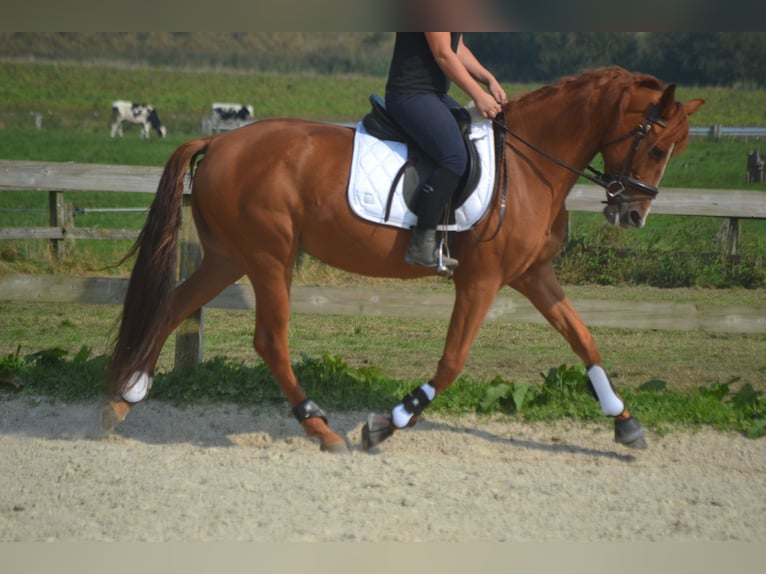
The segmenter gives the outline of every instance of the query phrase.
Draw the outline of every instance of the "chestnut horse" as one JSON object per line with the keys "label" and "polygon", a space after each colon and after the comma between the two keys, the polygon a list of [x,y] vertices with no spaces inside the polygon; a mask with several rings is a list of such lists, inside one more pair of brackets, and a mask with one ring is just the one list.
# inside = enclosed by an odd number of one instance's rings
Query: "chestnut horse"
{"label": "chestnut horse", "polygon": [[[347,198],[354,129],[295,119],[264,120],[227,133],[186,142],[173,153],[165,167],[145,225],[130,253],[137,252],[107,378],[107,399],[102,412],[102,426],[107,432],[124,419],[132,405],[147,396],[154,368],[166,338],[188,316],[242,276],[250,278],[256,301],[254,348],[271,371],[307,435],[318,439],[322,450],[346,451],[346,442],[329,427],[324,411],[304,394],[289,361],[288,336],[291,279],[299,250],[344,271],[376,277],[416,278],[437,272],[404,263],[404,255],[411,231],[364,221],[352,213]],[[453,252],[460,265],[454,272],[455,300],[443,353],[432,379],[403,398],[388,416],[370,416],[362,432],[364,447],[375,446],[398,429],[412,425],[425,407],[457,378],[488,310],[502,287],[509,286],[527,297],[587,365],[591,391],[604,413],[615,420],[615,441],[630,446],[645,448],[644,429],[630,413],[605,372],[598,347],[560,286],[551,262],[562,246],[566,215],[564,199],[595,155],[602,154],[605,173],[591,178],[606,188],[605,216],[613,225],[642,228],[669,158],[680,153],[688,141],[688,118],[704,101],[676,102],[674,85],[664,86],[656,78],[611,67],[569,77],[518,98],[505,105],[504,154],[490,209],[471,231],[455,234]],[[204,254],[197,271],[176,287],[176,250],[180,208],[187,173],[190,179],[193,216]]]}

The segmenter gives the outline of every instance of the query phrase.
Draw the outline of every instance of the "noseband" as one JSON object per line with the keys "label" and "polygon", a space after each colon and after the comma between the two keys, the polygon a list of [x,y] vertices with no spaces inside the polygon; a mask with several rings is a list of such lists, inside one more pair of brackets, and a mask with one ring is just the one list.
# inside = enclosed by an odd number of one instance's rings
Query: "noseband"
{"label": "noseband", "polygon": [[[659,192],[658,188],[627,175],[631,169],[635,155],[654,124],[665,127],[665,123],[658,119],[660,108],[659,104],[654,103],[650,106],[642,123],[623,135],[603,145],[599,151],[622,142],[634,136],[630,151],[623,164],[619,174],[606,174],[588,164],[587,169],[591,174],[582,171],[559,160],[523,138],[505,125],[504,117],[492,120],[504,131],[531,149],[560,166],[580,176],[605,189],[607,205],[620,205],[627,202],[641,201],[655,198]],[[628,188],[639,195],[623,194]]]}
{"label": "noseband", "polygon": [[[605,188],[607,197],[606,204],[620,204],[624,202],[641,201],[647,198],[654,199],[660,191],[657,187],[638,180],[627,175],[631,169],[635,155],[643,141],[655,124],[665,128],[666,124],[658,119],[660,109],[659,104],[652,104],[649,108],[643,122],[624,135],[603,145],[601,150],[621,142],[634,136],[634,140],[629,153],[622,166],[620,174],[616,175],[605,174],[596,170],[589,165],[588,169],[602,181],[601,185]],[[637,197],[631,194],[627,197],[622,196],[627,187],[644,197]]]}

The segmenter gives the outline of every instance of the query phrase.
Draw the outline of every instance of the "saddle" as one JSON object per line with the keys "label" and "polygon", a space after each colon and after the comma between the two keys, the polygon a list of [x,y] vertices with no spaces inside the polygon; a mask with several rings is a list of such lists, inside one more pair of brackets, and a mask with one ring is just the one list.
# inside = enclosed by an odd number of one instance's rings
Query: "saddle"
{"label": "saddle", "polygon": [[[386,205],[385,221],[388,220],[395,191],[400,180],[402,180],[402,192],[405,201],[410,210],[414,212],[415,199],[435,167],[435,162],[417,146],[386,110],[384,100],[376,94],[372,94],[369,99],[371,104],[371,111],[363,117],[362,123],[369,134],[379,139],[404,143],[407,145],[407,159],[394,178],[390,188]],[[464,107],[451,110],[459,127],[468,155],[468,166],[447,208],[449,212],[448,223],[454,223],[454,210],[460,207],[476,188],[481,178],[481,163],[476,145],[470,138],[471,122],[470,113]]]}

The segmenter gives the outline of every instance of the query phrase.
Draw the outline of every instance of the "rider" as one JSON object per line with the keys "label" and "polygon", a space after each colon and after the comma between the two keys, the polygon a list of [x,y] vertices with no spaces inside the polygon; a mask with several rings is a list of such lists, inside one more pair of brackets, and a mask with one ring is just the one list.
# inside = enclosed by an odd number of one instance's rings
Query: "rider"
{"label": "rider", "polygon": [[[419,147],[435,161],[436,167],[416,200],[415,211],[418,218],[405,258],[406,263],[432,267],[438,266],[436,230],[444,209],[467,168],[468,156],[459,128],[450,110],[460,105],[447,94],[452,81],[472,98],[483,117],[494,119],[502,110],[501,105],[507,103],[506,93],[494,76],[483,67],[463,42],[462,33],[446,32],[424,32],[420,33],[397,33],[386,86],[386,109]],[[458,266],[457,260],[445,256],[443,263],[448,269]],[[480,82],[488,88],[489,93],[481,87]]]}

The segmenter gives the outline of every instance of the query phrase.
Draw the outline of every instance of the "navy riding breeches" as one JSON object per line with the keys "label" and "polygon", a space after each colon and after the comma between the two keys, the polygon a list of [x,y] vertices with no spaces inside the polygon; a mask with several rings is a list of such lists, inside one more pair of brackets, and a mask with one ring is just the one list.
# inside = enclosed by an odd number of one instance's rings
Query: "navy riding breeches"
{"label": "navy riding breeches", "polygon": [[468,155],[457,123],[449,108],[461,107],[458,103],[448,95],[439,95],[432,93],[406,94],[386,93],[386,109],[391,115],[423,151],[429,155],[438,165],[458,176],[462,176],[468,165]]}

